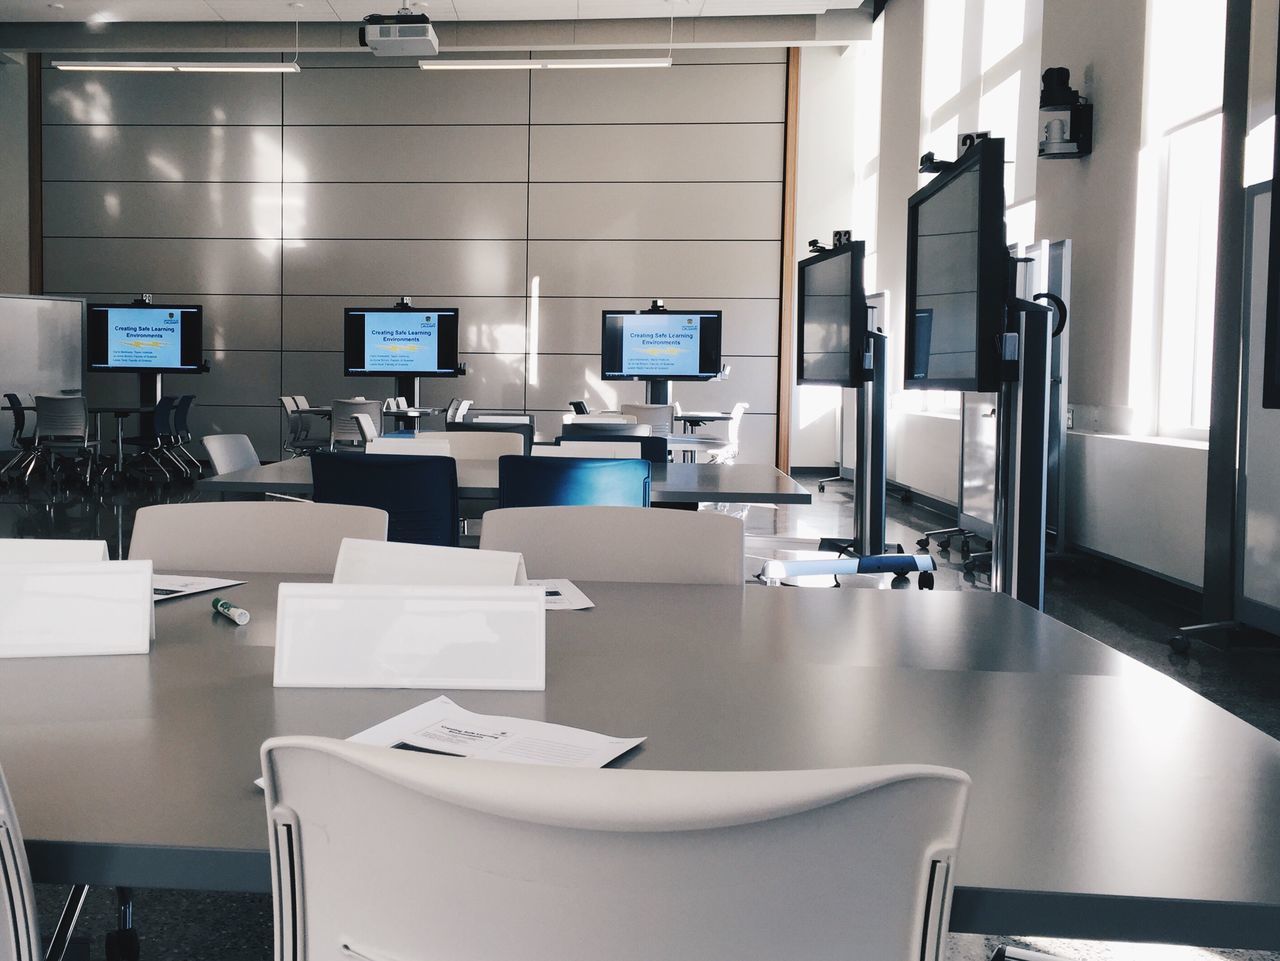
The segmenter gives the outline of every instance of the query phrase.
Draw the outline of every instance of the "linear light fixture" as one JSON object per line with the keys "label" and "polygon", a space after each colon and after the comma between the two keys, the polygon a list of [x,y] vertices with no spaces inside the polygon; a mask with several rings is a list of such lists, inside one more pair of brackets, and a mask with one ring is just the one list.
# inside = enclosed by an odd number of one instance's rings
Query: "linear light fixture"
{"label": "linear light fixture", "polygon": [[570,59],[503,59],[481,60],[419,60],[419,67],[423,70],[520,70],[565,69],[630,68],[662,68],[672,66],[672,57],[659,58],[620,58],[602,59],[592,58]]}
{"label": "linear light fixture", "polygon": [[300,66],[295,62],[225,62],[203,61],[185,62],[163,61],[53,61],[51,65],[57,69],[65,71],[96,72],[167,72],[190,73],[265,73],[269,74],[300,73]]}

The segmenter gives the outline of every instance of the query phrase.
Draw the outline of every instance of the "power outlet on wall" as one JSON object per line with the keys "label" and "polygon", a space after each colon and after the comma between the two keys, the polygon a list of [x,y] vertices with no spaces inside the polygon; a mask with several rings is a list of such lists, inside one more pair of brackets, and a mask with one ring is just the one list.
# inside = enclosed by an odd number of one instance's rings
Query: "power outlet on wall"
{"label": "power outlet on wall", "polygon": [[1070,430],[1073,429],[1074,423],[1074,410],[1071,406],[1067,406],[1065,415],[1066,429]]}

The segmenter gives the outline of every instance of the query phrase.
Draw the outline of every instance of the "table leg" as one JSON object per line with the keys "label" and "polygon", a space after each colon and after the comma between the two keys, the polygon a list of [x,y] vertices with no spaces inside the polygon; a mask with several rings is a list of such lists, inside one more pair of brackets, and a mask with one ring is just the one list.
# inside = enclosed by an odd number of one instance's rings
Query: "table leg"
{"label": "table leg", "polygon": [[125,417],[118,414],[116,416],[116,437],[117,441],[116,460],[116,468],[118,473],[123,474],[124,463],[123,456],[123,438]]}
{"label": "table leg", "polygon": [[71,887],[61,914],[54,930],[46,956],[46,961],[62,961],[68,948],[73,931],[82,909],[89,889],[88,885],[76,884]]}

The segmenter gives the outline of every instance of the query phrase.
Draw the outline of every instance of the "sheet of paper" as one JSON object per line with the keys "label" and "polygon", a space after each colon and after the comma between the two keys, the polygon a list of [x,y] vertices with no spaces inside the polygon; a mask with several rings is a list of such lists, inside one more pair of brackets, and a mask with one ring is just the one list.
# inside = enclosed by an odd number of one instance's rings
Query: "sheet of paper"
{"label": "sheet of paper", "polygon": [[[587,768],[600,768],[643,742],[645,738],[619,738],[546,722],[510,717],[477,714],[461,707],[446,696],[440,696],[347,738],[350,742],[488,760]],[[253,783],[263,789],[263,780],[259,777]]]}
{"label": "sheet of paper", "polygon": [[211,591],[242,584],[244,581],[182,575],[172,575],[154,574],[152,582],[154,602]]}
{"label": "sheet of paper", "polygon": [[546,610],[580,610],[593,608],[594,604],[586,595],[569,580],[557,578],[551,579],[531,579],[526,582],[530,585],[543,587],[546,592]]}

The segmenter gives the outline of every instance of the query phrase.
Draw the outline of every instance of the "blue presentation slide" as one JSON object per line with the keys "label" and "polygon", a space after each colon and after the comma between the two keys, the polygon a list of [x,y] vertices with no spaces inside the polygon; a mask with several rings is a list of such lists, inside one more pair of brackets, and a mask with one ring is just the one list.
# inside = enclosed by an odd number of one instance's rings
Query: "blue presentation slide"
{"label": "blue presentation slide", "polygon": [[108,366],[117,367],[170,369],[181,367],[181,311],[150,308],[121,308],[109,309],[107,321],[107,344]]}
{"label": "blue presentation slide", "polygon": [[365,315],[365,370],[391,373],[438,370],[438,324],[439,314],[419,311],[397,311],[393,313],[369,313]]}
{"label": "blue presentation slide", "polygon": [[666,377],[695,376],[700,373],[700,317],[696,315],[663,314],[628,316],[623,321],[622,367],[624,375]]}

